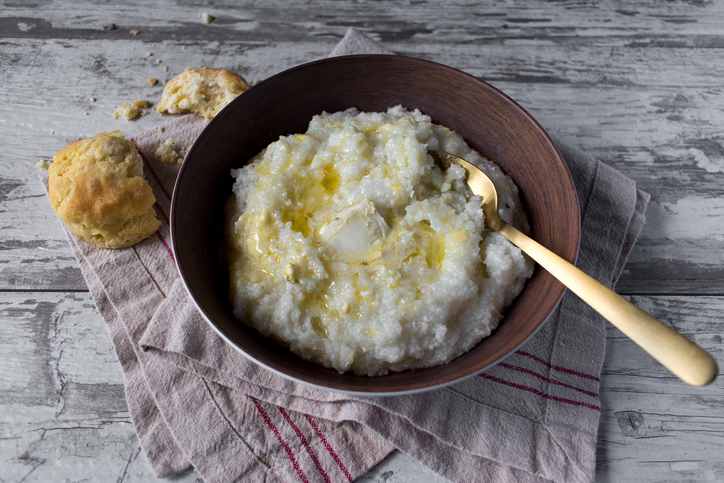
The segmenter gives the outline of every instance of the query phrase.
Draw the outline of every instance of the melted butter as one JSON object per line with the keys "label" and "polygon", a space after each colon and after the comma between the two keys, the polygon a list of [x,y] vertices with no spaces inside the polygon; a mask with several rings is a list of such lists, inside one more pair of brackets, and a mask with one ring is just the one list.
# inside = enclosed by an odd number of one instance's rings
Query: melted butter
{"label": "melted butter", "polygon": [[324,176],[322,179],[321,184],[322,186],[328,194],[334,194],[338,189],[340,185],[341,178],[339,174],[335,168],[331,164],[327,164],[324,169]]}
{"label": "melted butter", "polygon": [[411,256],[423,256],[428,268],[440,270],[446,253],[447,242],[446,235],[435,232],[430,226],[429,222],[425,220],[416,224],[413,229],[414,237],[418,250]]}
{"label": "melted butter", "polygon": [[439,270],[442,266],[442,263],[446,253],[446,244],[444,235],[435,234],[428,239],[427,245],[425,248],[425,258],[428,268],[434,268]]}
{"label": "melted butter", "polygon": [[236,229],[236,240],[246,240],[246,247],[250,254],[254,256],[266,256],[269,252],[268,244],[272,237],[272,218],[267,211],[255,216],[248,214],[242,219],[242,227]]}
{"label": "melted butter", "polygon": [[281,218],[284,223],[290,222],[292,230],[300,233],[304,236],[307,237],[311,232],[308,222],[308,214],[302,209],[297,209],[293,207],[283,209]]}
{"label": "melted butter", "polygon": [[297,266],[291,263],[289,263],[284,270],[284,275],[287,281],[291,283],[298,283],[299,281],[298,271],[299,271]]}
{"label": "melted butter", "polygon": [[469,233],[464,229],[460,229],[450,235],[450,241],[454,243],[463,243],[467,241],[470,237]]}
{"label": "melted butter", "polygon": [[329,336],[329,332],[326,326],[322,323],[321,317],[317,316],[312,316],[310,321],[313,329],[319,336],[326,338]]}
{"label": "melted butter", "polygon": [[309,168],[300,173],[289,192],[290,204],[281,210],[281,218],[284,223],[290,222],[293,230],[307,237],[312,233],[310,221],[318,210],[331,202],[332,197],[338,192],[341,182],[341,177],[332,164],[326,164],[323,169]]}

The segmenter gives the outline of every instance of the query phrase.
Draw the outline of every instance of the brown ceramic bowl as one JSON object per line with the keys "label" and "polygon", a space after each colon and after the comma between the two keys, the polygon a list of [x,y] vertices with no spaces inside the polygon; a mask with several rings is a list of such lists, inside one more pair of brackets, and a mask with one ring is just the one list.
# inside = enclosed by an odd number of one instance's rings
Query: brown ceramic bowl
{"label": "brown ceramic bowl", "polygon": [[372,394],[396,394],[438,387],[476,374],[510,354],[536,332],[558,303],[565,288],[539,266],[494,333],[467,353],[445,365],[375,377],[348,375],[304,361],[235,319],[228,296],[228,273],[220,258],[224,205],[232,190],[231,168],[238,168],[281,135],[305,132],[312,117],[324,111],[333,112],[353,107],[366,111],[384,111],[395,104],[417,109],[461,135],[475,149],[495,162],[518,184],[535,239],[572,263],[577,255],[580,230],[579,208],[572,178],[558,150],[538,123],[514,101],[481,80],[449,67],[424,60],[388,55],[362,55],[327,59],[295,67],[263,81],[236,99],[210,122],[191,149],[178,176],[173,195],[171,221],[173,248],[180,274],[194,302],[209,324],[232,346],[257,363],[298,382],[335,391]]}

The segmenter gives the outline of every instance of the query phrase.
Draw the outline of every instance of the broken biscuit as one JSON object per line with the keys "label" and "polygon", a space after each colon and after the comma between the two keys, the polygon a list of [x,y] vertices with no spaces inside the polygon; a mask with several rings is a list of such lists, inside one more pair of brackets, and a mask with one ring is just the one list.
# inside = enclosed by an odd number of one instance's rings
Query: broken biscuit
{"label": "broken biscuit", "polygon": [[244,78],[235,72],[222,69],[201,68],[199,69],[188,69],[169,81],[164,88],[161,101],[156,108],[159,113],[177,114],[191,112],[197,113],[209,121],[230,102],[250,87]]}

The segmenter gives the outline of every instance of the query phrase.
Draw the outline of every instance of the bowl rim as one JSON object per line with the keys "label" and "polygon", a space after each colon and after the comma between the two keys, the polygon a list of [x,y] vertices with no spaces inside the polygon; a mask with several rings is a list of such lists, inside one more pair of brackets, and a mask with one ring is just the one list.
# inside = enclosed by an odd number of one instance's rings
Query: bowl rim
{"label": "bowl rim", "polygon": [[[176,230],[177,198],[181,177],[188,165],[183,163],[177,175],[172,194],[169,228],[171,235],[171,247],[178,272],[187,294],[205,321],[224,341],[250,361],[288,380],[310,388],[341,394],[364,396],[394,396],[416,394],[446,387],[463,381],[478,375],[487,369],[502,362],[532,338],[555,313],[566,291],[566,287],[559,283],[556,302],[550,311],[528,336],[515,347],[499,358],[483,366],[479,366],[467,373],[449,380],[428,385],[421,385],[402,390],[352,390],[321,384],[288,374],[254,357],[243,349],[218,327],[205,308],[200,305],[194,290],[189,284],[187,274],[179,256],[180,247],[174,234]],[[486,90],[494,92],[526,118],[527,122],[540,134],[560,162],[566,179],[564,181],[573,191],[578,222],[577,239],[572,263],[576,262],[580,253],[581,233],[582,226],[580,204],[573,179],[565,159],[551,137],[534,117],[507,94],[483,80],[468,73],[450,66],[429,60],[394,54],[356,54],[320,59],[300,64],[277,73],[255,84],[227,105],[208,123],[197,137],[188,152],[187,157],[191,156],[204,135],[215,123],[223,118],[221,114],[248,92],[259,89],[281,77],[287,76],[319,65],[344,61],[382,58],[424,64],[432,68],[443,69],[454,75],[464,77]],[[535,270],[544,270],[539,265],[535,263]],[[407,370],[410,371],[425,370],[425,368]],[[497,325],[504,323],[504,316]],[[372,378],[385,376],[367,376]]]}

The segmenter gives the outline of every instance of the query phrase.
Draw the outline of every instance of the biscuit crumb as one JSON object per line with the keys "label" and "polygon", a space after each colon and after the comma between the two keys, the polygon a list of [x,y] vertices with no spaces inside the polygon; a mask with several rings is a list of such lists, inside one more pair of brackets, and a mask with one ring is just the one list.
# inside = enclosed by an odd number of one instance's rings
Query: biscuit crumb
{"label": "biscuit crumb", "polygon": [[168,66],[164,66],[164,72],[168,72],[169,68],[168,70]]}
{"label": "biscuit crumb", "polygon": [[150,56],[154,55],[150,52],[146,52],[146,56],[150,57]]}
{"label": "biscuit crumb", "polygon": [[155,126],[155,129],[158,131],[163,133],[165,130],[166,129],[162,126]]}
{"label": "biscuit crumb", "polygon": [[166,139],[163,143],[159,145],[154,154],[161,161],[166,164],[176,164],[180,157],[179,153],[173,149],[171,139]]}
{"label": "biscuit crumb", "polygon": [[41,169],[47,171],[49,167],[49,163],[47,161],[43,160],[39,160],[36,164],[36,168]]}
{"label": "biscuit crumb", "polygon": [[133,106],[141,108],[149,108],[151,105],[149,101],[141,99],[138,99],[133,101]]}
{"label": "biscuit crumb", "polygon": [[205,12],[200,12],[199,15],[203,22],[207,24],[213,22],[211,21],[215,20],[215,17],[212,16]]}
{"label": "biscuit crumb", "polygon": [[128,121],[136,119],[144,115],[143,111],[136,106],[128,103],[124,103],[118,106],[117,106],[113,114],[113,119],[117,119],[121,117]]}
{"label": "biscuit crumb", "polygon": [[139,30],[135,29],[134,29],[129,32],[129,33],[134,36],[139,34],[140,32]]}
{"label": "biscuit crumb", "polygon": [[89,96],[88,101],[92,102],[96,102],[96,98],[94,97],[90,97]]}
{"label": "biscuit crumb", "polygon": [[156,86],[154,85],[158,84],[158,79],[154,78],[148,78],[148,83],[153,86]]}
{"label": "biscuit crumb", "polygon": [[237,73],[222,69],[201,68],[199,69],[187,69],[167,83],[162,94],[162,100],[158,104],[156,108],[159,113],[177,114],[191,112],[196,113],[210,120],[230,102],[250,87],[245,79]]}

